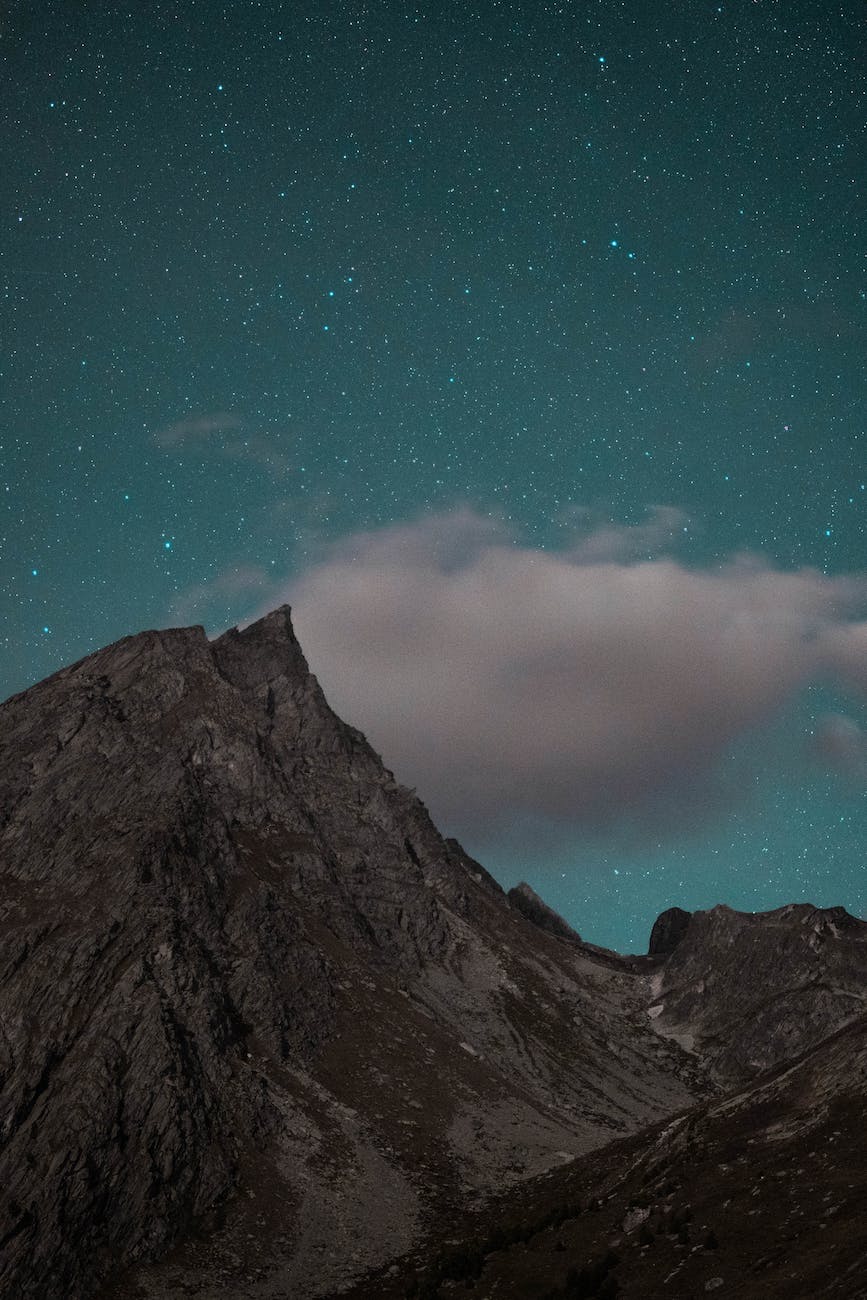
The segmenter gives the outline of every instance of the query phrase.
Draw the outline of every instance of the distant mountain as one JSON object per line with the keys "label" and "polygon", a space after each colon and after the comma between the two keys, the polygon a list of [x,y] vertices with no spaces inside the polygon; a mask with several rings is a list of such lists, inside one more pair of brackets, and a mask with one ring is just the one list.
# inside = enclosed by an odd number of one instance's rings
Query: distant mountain
{"label": "distant mountain", "polygon": [[849,915],[841,906],[824,910],[802,903],[759,914],[742,914],[722,905],[692,915],[680,911],[676,939],[665,944],[669,950],[649,981],[650,1013],[657,1031],[670,1037],[700,1058],[722,1084],[747,1079],[796,1057],[828,1035],[867,1013],[867,923]]}
{"label": "distant mountain", "polygon": [[[200,628],[141,633],[102,650],[1,705],[0,718],[0,1295],[32,1298],[303,1297],[327,1294],[413,1253],[487,1197],[684,1109],[713,1090],[703,1059],[676,1037],[708,1038],[689,994],[691,966],[667,984],[669,970],[593,950],[539,907],[530,917],[455,842],[442,839],[418,799],[397,783],[359,733],[334,716],[304,660],[285,608],[210,643]],[[648,1016],[650,980],[661,975],[662,1012]]]}
{"label": "distant mountain", "polygon": [[512,906],[525,915],[529,920],[542,929],[561,938],[580,943],[580,936],[558,913],[548,906],[534,890],[524,881],[508,891],[508,899]]}

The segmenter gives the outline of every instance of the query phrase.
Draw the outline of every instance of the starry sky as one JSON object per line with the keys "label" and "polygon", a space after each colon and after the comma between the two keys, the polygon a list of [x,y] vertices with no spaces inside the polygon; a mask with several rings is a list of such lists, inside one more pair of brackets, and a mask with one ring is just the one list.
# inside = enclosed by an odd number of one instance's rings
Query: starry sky
{"label": "starry sky", "polygon": [[864,425],[867,328],[864,4],[800,0],[578,0],[424,5],[323,0],[130,4],[11,1],[0,16],[0,694],[3,698],[114,639],[149,626],[201,622],[213,635],[288,598],[297,607],[299,636],[331,699],[506,887],[524,877],[590,941],[640,952],[659,910],[718,903],[759,911],[803,898],[865,914],[867,636]]}

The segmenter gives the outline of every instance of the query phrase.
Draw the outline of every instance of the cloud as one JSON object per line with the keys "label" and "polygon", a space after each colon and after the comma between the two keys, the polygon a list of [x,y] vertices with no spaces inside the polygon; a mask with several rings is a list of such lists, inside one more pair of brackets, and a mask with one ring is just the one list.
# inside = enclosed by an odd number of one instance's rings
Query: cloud
{"label": "cloud", "polygon": [[648,558],[655,552],[671,549],[681,534],[687,532],[688,516],[681,510],[673,507],[655,506],[650,508],[650,519],[639,525],[627,526],[612,524],[594,526],[588,536],[572,545],[567,553],[573,561],[585,563]]}
{"label": "cloud", "polygon": [[843,622],[828,631],[826,639],[826,650],[829,661],[833,666],[833,671],[846,687],[863,700],[867,702],[867,622]]}
{"label": "cloud", "polygon": [[241,418],[233,413],[220,412],[191,417],[157,430],[153,435],[153,442],[164,450],[178,452],[183,449],[194,449],[197,454],[254,465],[264,468],[273,479],[282,479],[298,469],[295,461],[279,449],[279,439],[249,432]]}
{"label": "cloud", "polygon": [[812,737],[814,754],[824,763],[842,775],[860,784],[867,778],[867,736],[859,724],[850,717],[838,714],[828,714],[818,719]]}
{"label": "cloud", "polygon": [[219,412],[184,419],[156,431],[153,436],[157,445],[164,447],[173,447],[193,442],[206,441],[217,435],[234,432],[242,428],[243,422],[238,416],[231,413]]}
{"label": "cloud", "polygon": [[[566,828],[600,828],[622,817],[653,819],[673,799],[712,799],[718,761],[740,737],[771,720],[798,691],[817,678],[867,679],[866,625],[853,623],[867,591],[861,578],[831,578],[811,569],[783,573],[759,558],[740,557],[716,568],[691,569],[669,557],[636,560],[634,530],[611,527],[558,552],[525,546],[500,521],[466,508],[346,538],[275,598],[291,602],[300,641],[334,708],[366,733],[401,779],[416,786],[445,828],[480,840],[529,821]],[[646,526],[654,535],[679,528],[679,514],[656,511]]]}

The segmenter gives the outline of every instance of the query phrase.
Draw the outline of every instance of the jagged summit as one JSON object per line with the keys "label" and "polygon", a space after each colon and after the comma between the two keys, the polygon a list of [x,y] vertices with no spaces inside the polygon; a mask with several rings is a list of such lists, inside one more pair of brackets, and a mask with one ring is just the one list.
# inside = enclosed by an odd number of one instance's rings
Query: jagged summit
{"label": "jagged summit", "polygon": [[215,657],[223,670],[233,673],[237,684],[252,688],[282,676],[304,676],[309,674],[308,665],[294,632],[289,605],[282,605],[259,619],[242,627],[231,628],[211,643]]}
{"label": "jagged summit", "polygon": [[690,914],[672,908],[656,921],[650,948],[666,960],[651,980],[653,1004],[649,1012],[657,1029],[703,1057],[723,1081],[747,1079],[801,1053],[862,1014],[867,988],[867,923],[852,916],[842,907],[821,908],[806,903],[793,904],[762,913],[742,913],[722,904]]}

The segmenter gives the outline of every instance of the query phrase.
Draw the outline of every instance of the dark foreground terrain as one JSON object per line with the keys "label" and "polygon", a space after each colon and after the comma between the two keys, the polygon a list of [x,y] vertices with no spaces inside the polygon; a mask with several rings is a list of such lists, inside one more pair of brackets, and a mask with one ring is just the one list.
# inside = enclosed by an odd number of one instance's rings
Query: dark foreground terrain
{"label": "dark foreground terrain", "polygon": [[818,1297],[852,1300],[867,1295],[867,1134],[864,1123],[864,1098],[867,1081],[867,1020],[861,1019],[800,1061],[730,1096],[531,1181],[458,1225],[432,1249],[402,1263],[399,1271],[374,1277],[350,1293],[352,1297],[445,1296],[470,1290],[475,1296],[535,1300],[598,1296],[693,1298],[709,1294],[771,1300]]}

